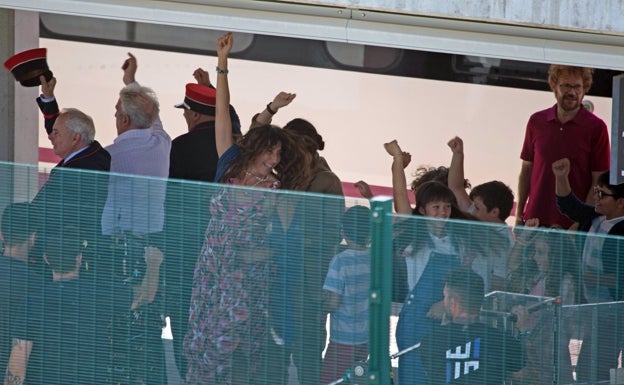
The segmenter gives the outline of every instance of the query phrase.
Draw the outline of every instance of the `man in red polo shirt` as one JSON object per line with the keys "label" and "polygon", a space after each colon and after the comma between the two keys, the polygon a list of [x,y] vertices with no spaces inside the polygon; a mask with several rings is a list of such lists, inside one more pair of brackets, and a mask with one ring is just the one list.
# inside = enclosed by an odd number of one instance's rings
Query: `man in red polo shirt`
{"label": "man in red polo shirt", "polygon": [[570,180],[573,192],[579,197],[591,199],[591,187],[596,185],[599,175],[609,169],[610,161],[609,137],[606,125],[601,119],[582,107],[582,100],[592,83],[592,70],[588,68],[554,65],[550,65],[548,81],[551,89],[555,95],[557,102],[553,107],[534,113],[528,121],[521,155],[522,163],[518,186],[518,202],[516,214],[516,224],[523,224],[526,219],[538,218],[541,225],[568,228],[574,223],[559,212],[556,206],[554,186],[554,178],[551,171],[551,165],[556,159],[569,158],[571,163]]}

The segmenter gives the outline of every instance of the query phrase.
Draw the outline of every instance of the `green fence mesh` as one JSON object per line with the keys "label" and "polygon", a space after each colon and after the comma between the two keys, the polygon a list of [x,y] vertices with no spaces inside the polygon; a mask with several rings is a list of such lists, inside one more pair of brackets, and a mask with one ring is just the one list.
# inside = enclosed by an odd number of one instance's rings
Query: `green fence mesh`
{"label": "green fence mesh", "polygon": [[621,238],[557,230],[528,228],[392,214],[390,197],[358,202],[349,198],[110,174],[55,168],[49,174],[31,166],[0,163],[3,255],[0,266],[0,338],[0,364],[10,380],[25,376],[31,384],[278,384],[440,384],[537,384],[608,383],[617,377],[623,328]]}

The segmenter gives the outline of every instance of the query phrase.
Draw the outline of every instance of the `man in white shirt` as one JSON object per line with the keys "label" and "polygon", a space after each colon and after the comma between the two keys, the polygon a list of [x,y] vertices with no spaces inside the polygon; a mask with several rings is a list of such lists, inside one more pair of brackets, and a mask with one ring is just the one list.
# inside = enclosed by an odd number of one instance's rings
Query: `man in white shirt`
{"label": "man in white shirt", "polygon": [[[111,254],[108,268],[101,269],[100,273],[123,279],[133,285],[140,283],[145,273],[144,252],[148,246],[161,247],[164,222],[164,208],[169,167],[169,157],[171,146],[171,137],[164,131],[159,115],[159,102],[153,90],[138,84],[135,80],[137,60],[131,53],[122,66],[125,87],[121,90],[115,108],[116,125],[118,136],[106,149],[111,155],[111,164],[107,198],[101,220],[103,235],[110,237]],[[128,319],[120,321],[119,329],[126,328],[129,335],[129,346],[122,345],[117,353],[126,369],[131,382],[162,383],[164,376],[164,353],[162,349],[162,302],[160,293],[151,305],[133,311]]]}
{"label": "man in white shirt", "polygon": [[124,73],[123,80],[126,85],[120,92],[120,96],[115,108],[116,124],[118,135],[113,144],[106,147],[111,156],[111,173],[132,174],[132,177],[112,175],[110,179],[107,199],[102,218],[102,231],[104,235],[112,235],[122,233],[128,233],[138,236],[162,232],[164,222],[164,203],[166,192],[166,182],[145,177],[167,178],[169,171],[169,155],[171,147],[171,138],[164,130],[159,115],[159,103],[153,90],[139,85],[135,80],[137,65],[136,58],[131,53],[123,65]]}

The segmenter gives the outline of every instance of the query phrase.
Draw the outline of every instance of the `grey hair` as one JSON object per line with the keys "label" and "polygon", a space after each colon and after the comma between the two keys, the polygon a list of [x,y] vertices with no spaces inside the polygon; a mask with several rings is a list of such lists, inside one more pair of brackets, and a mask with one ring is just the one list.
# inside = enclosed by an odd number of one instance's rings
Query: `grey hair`
{"label": "grey hair", "polygon": [[140,129],[149,128],[157,118],[159,114],[159,103],[155,92],[150,88],[141,86],[137,84],[130,84],[123,88],[120,92],[119,96],[121,113],[125,115],[129,118],[133,128],[138,128]]}
{"label": "grey hair", "polygon": [[83,112],[75,108],[64,108],[57,119],[61,117],[65,118],[65,126],[71,133],[80,134],[81,142],[85,144],[90,144],[94,141],[95,133],[95,126],[92,118]]}

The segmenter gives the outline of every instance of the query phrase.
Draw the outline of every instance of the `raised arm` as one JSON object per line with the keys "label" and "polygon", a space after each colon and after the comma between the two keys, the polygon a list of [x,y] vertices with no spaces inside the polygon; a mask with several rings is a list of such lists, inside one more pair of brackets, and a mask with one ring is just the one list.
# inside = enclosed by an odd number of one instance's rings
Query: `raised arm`
{"label": "raised arm", "polygon": [[282,91],[276,95],[272,101],[268,103],[265,109],[254,117],[251,124],[251,128],[263,125],[270,124],[272,121],[272,117],[277,113],[279,109],[288,105],[293,101],[297,94],[284,92]]}
{"label": "raised arm", "polygon": [[447,143],[452,152],[452,157],[448,177],[448,186],[454,194],[457,200],[459,209],[465,212],[468,211],[473,203],[470,198],[464,186],[464,157],[463,140],[456,136]]}
{"label": "raised arm", "polygon": [[44,116],[44,122],[46,131],[49,136],[52,132],[54,123],[59,114],[59,108],[54,94],[54,90],[57,82],[54,77],[48,82],[42,74],[40,78],[42,95],[36,99],[36,100],[39,107]]}
{"label": "raised arm", "polygon": [[[127,52],[128,57],[123,63],[121,67],[123,74],[122,78],[123,82],[126,86],[134,83],[139,84],[136,80],[136,75],[138,68],[138,62],[136,57],[132,53]],[[161,120],[159,115],[157,115],[153,123],[151,124],[150,129],[160,135],[166,138],[166,140],[170,141],[169,135],[165,131]]]}
{"label": "raised arm", "polygon": [[122,79],[124,84],[128,85],[137,81],[135,79],[138,66],[136,58],[132,53],[128,52],[128,57],[122,65],[123,75]]}
{"label": "raised arm", "polygon": [[392,175],[393,194],[395,210],[398,214],[412,214],[412,208],[410,204],[407,189],[407,184],[404,169],[411,160],[411,154],[402,151],[396,140],[392,141],[383,145],[389,155],[393,156],[393,162],[391,167]]}
{"label": "raised arm", "polygon": [[209,73],[201,68],[198,68],[194,71],[193,76],[196,80],[198,84],[213,88],[214,88],[211,83],[209,75]]}
{"label": "raised arm", "polygon": [[552,166],[552,170],[555,176],[556,183],[555,190],[555,195],[562,197],[568,196],[572,191],[568,176],[570,172],[570,162],[568,158],[564,158],[553,162]]}
{"label": "raised arm", "polygon": [[217,53],[218,57],[217,76],[216,106],[215,127],[216,146],[219,157],[229,148],[234,144],[232,133],[232,125],[229,108],[230,100],[230,95],[228,79],[228,56],[233,45],[233,37],[232,33],[227,33],[219,38],[217,42]]}
{"label": "raised arm", "polygon": [[362,180],[359,181],[355,183],[354,182],[354,187],[356,187],[360,193],[364,198],[369,199],[373,198],[373,194],[369,184],[366,182]]}

